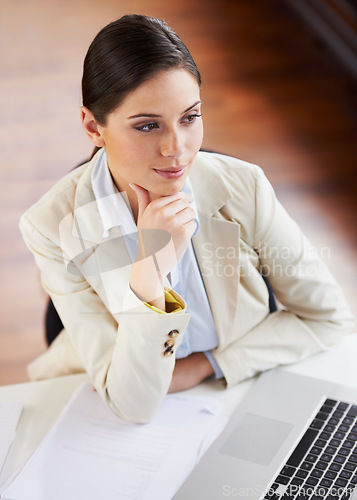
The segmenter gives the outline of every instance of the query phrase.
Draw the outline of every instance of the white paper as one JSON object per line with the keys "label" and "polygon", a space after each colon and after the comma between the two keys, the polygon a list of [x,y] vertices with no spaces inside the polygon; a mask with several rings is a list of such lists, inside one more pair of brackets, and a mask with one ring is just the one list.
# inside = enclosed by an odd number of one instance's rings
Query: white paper
{"label": "white paper", "polygon": [[6,402],[0,401],[0,473],[3,466],[10,447],[13,440],[16,434],[16,428],[22,412],[23,407],[22,403],[18,402]]}
{"label": "white paper", "polygon": [[192,461],[187,461],[185,470],[180,479],[179,477],[174,491],[176,493],[197,464],[201,458],[218,436],[219,436],[226,426],[229,420],[229,417],[222,417],[216,418],[214,423],[208,434],[202,443],[200,448],[196,457],[192,456]]}
{"label": "white paper", "polygon": [[92,390],[88,384],[84,384],[76,392],[52,430],[12,482],[7,481],[1,492],[1,498],[21,500],[84,500],[102,498],[109,500],[159,500],[171,499],[177,488],[187,474],[187,464],[196,462],[205,439],[209,438],[211,430],[219,417],[221,403],[213,399],[175,394],[171,394],[166,397],[158,414],[149,424],[132,424],[123,422],[106,407],[97,393]]}

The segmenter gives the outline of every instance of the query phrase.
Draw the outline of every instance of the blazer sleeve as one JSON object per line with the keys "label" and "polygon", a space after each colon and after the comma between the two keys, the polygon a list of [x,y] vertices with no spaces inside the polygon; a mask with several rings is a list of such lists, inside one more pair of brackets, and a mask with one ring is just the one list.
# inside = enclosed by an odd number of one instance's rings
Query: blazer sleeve
{"label": "blazer sleeve", "polygon": [[277,200],[273,189],[260,168],[256,166],[255,219],[251,245],[258,255],[262,270],[269,280],[276,296],[283,308],[274,313],[268,315],[257,325],[222,351],[217,350],[213,352],[229,387],[262,371],[281,365],[297,362],[320,351],[326,350],[339,341],[343,333],[353,327],[354,320],[343,294],[340,288],[310,242]]}
{"label": "blazer sleeve", "polygon": [[[178,347],[190,317],[185,311],[185,303],[174,291],[170,292],[182,306],[183,310],[167,314],[159,314],[140,301],[128,286],[123,301],[123,307],[119,317],[114,317],[85,277],[78,273],[69,273],[64,261],[61,248],[52,240],[44,235],[25,214],[21,219],[20,226],[25,242],[34,255],[41,274],[41,280],[44,288],[51,298],[61,318],[71,345],[84,369],[88,374],[93,385],[112,410],[122,419],[139,423],[148,422],[155,414],[159,408],[170,384],[176,356],[164,356],[165,342],[170,338],[167,334],[176,329],[173,351]],[[54,350],[52,359],[56,362]]]}

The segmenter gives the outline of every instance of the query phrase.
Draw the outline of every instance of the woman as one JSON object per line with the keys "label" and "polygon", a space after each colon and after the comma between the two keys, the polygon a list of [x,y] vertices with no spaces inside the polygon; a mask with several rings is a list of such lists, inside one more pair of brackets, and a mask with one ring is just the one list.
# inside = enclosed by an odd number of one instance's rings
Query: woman
{"label": "woman", "polygon": [[[352,323],[351,314],[339,288],[306,239],[278,202],[268,181],[258,167],[226,156],[200,151],[203,135],[200,93],[200,75],[188,50],[175,33],[162,21],[132,14],[109,24],[94,39],[85,58],[82,83],[83,103],[81,114],[84,129],[97,150],[91,161],[68,174],[21,218],[21,228],[25,241],[34,254],[41,273],[43,286],[50,296],[64,324],[64,329],[43,355],[30,366],[30,375],[36,379],[84,371],[112,410],[121,418],[136,422],[147,422],[155,414],[167,392],[188,389],[213,374],[229,387],[260,371],[282,364],[294,362],[332,346]],[[285,308],[269,314],[269,294],[261,271],[268,276],[277,297]]]}

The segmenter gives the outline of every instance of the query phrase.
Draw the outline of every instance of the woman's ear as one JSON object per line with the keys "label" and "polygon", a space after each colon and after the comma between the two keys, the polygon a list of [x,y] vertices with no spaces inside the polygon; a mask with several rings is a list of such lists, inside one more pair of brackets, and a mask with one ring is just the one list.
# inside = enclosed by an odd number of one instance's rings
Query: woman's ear
{"label": "woman's ear", "polygon": [[83,127],[86,133],[95,146],[100,147],[100,148],[105,146],[105,141],[102,135],[102,128],[97,122],[92,112],[87,108],[83,106],[81,109],[81,119]]}

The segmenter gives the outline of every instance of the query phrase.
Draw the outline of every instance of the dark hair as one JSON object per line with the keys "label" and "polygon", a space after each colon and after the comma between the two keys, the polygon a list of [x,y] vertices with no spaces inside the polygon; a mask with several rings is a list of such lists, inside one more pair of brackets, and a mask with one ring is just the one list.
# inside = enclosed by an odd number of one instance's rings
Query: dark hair
{"label": "dark hair", "polygon": [[185,69],[194,75],[199,85],[201,84],[200,74],[188,49],[178,36],[164,21],[146,16],[133,14],[126,15],[104,27],[94,39],[89,48],[84,61],[82,84],[82,93],[83,105],[91,110],[96,120],[102,125],[106,124],[107,115],[115,109],[129,93],[160,71],[172,68],[180,68]]}

